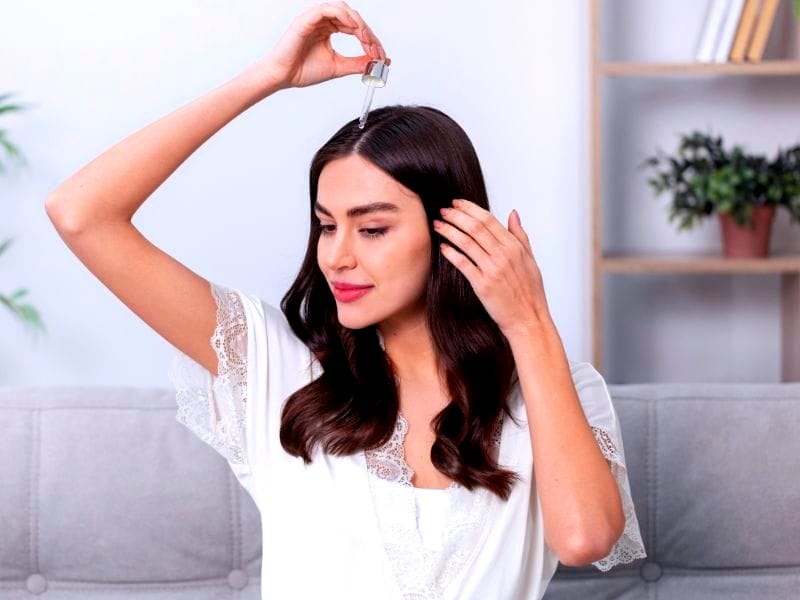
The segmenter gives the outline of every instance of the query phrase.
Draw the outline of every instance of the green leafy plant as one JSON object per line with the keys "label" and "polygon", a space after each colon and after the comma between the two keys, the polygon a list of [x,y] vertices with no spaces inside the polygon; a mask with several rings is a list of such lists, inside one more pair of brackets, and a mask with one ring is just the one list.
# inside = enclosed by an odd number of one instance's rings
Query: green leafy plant
{"label": "green leafy plant", "polygon": [[800,0],[793,0],[793,9],[794,15],[796,19],[800,19]]}
{"label": "green leafy plant", "polygon": [[[22,302],[22,298],[29,292],[26,288],[20,288],[8,295],[0,293],[0,304],[4,305],[16,316],[22,319],[23,323],[41,330],[45,330],[39,314],[32,305]],[[0,129],[0,146],[4,151],[7,157],[14,160],[21,166],[26,166],[27,162],[20,151],[9,139],[7,133],[4,129]],[[0,95],[0,115],[22,110],[27,106],[6,102],[13,94],[7,93]],[[0,257],[8,250],[14,238],[10,238],[0,242]],[[0,173],[7,171],[6,167],[0,160]]]}
{"label": "green leafy plant", "polygon": [[729,151],[724,148],[721,137],[695,131],[681,135],[676,155],[668,155],[659,149],[656,154],[645,159],[639,168],[651,168],[657,172],[647,181],[658,197],[665,192],[673,192],[668,221],[680,219],[679,230],[690,229],[698,222],[715,212],[728,213],[738,225],[753,229],[751,216],[756,206],[771,204],[784,207],[789,211],[793,222],[800,223],[800,145],[778,150],[774,159],[769,160],[763,155],[752,155],[745,152],[742,146],[736,145]]}
{"label": "green leafy plant", "polygon": [[[20,166],[28,166],[24,157],[17,147],[8,139],[8,135],[6,130],[0,128],[0,148],[3,148],[7,156],[11,159],[15,159]],[[6,103],[6,100],[12,96],[12,93],[0,94],[0,115],[26,109],[26,105]],[[0,161],[0,173],[6,172],[6,169],[2,161]]]}

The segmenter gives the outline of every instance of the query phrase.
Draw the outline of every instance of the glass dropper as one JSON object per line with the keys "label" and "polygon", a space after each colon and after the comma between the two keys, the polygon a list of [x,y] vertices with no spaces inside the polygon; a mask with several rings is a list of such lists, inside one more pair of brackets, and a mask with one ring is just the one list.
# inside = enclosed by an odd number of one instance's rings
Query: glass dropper
{"label": "glass dropper", "polygon": [[373,60],[368,63],[362,76],[361,80],[368,88],[366,92],[358,125],[360,129],[364,128],[372,101],[374,93],[375,87],[384,87],[387,81],[389,68],[383,60]]}
{"label": "glass dropper", "polygon": [[370,108],[374,93],[375,85],[371,83],[367,83],[367,90],[362,107],[361,115],[359,121],[359,128],[363,129],[365,125],[367,119],[367,115]]}

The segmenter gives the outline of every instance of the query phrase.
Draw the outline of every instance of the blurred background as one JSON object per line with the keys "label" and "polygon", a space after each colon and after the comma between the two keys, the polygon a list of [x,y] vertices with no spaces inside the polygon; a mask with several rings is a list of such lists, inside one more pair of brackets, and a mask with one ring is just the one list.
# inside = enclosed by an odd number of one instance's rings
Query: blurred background
{"label": "blurred background", "polygon": [[[585,0],[481,3],[408,1],[401,3],[350,1],[380,38],[392,60],[387,86],[374,92],[373,108],[394,103],[433,105],[453,117],[468,133],[481,159],[493,213],[505,225],[511,210],[517,208],[543,275],[550,308],[570,360],[594,362],[608,383],[686,381],[772,382],[793,376],[786,355],[800,343],[800,317],[786,317],[800,293],[800,228],[779,205],[772,230],[770,255],[788,257],[776,270],[679,273],[602,274],[600,286],[596,277],[601,253],[721,255],[723,240],[716,214],[685,231],[668,220],[669,198],[656,196],[639,164],[659,148],[674,154],[680,134],[702,129],[766,156],[800,142],[800,71],[797,67],[797,25],[791,0],[779,1],[761,61],[779,61],[785,70],[766,73],[679,69],[667,75],[602,76],[601,62],[697,64],[714,2],[700,1]],[[6,104],[26,104],[25,109],[0,112],[0,131],[24,156],[24,163],[0,147],[0,242],[13,238],[0,257],[0,384],[168,386],[167,371],[172,347],[113,296],[69,251],[45,214],[44,199],[58,184],[116,142],[229,80],[272,48],[296,13],[312,2],[288,1],[143,0],[133,5],[86,0],[68,3],[38,0],[0,5],[0,92]],[[358,116],[366,89],[355,74],[308,88],[283,90],[249,109],[204,144],[147,200],[133,222],[147,239],[210,281],[251,292],[276,306],[299,269],[308,234],[308,169],[312,155],[343,123]],[[356,39],[336,33],[332,45],[344,55],[362,54]]]}

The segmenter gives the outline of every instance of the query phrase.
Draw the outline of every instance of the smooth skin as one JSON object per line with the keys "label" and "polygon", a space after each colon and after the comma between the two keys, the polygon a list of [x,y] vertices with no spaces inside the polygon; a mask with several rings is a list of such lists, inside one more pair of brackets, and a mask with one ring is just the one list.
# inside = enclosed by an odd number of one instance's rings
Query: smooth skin
{"label": "smooth skin", "polygon": [[[67,246],[90,271],[119,299],[163,338],[217,376],[218,362],[210,342],[216,323],[216,306],[208,281],[151,243],[132,223],[133,216],[143,203],[192,153],[220,129],[250,107],[280,90],[311,85],[338,77],[362,73],[368,61],[382,58],[391,63],[380,41],[358,12],[343,2],[325,2],[308,8],[297,15],[271,51],[231,80],[129,136],[101,154],[59,185],[49,195],[45,203],[46,213]],[[332,50],[330,36],[336,32],[355,36],[360,42],[365,54],[346,58]]]}

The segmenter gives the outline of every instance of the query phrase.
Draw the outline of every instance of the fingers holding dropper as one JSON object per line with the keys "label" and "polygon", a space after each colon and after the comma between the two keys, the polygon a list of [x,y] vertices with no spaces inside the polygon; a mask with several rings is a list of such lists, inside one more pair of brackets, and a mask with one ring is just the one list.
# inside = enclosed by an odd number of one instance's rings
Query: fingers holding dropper
{"label": "fingers holding dropper", "polygon": [[324,2],[318,7],[319,11],[318,15],[327,20],[329,25],[336,30],[356,35],[360,26],[353,18],[347,10],[340,6],[328,2]]}
{"label": "fingers holding dropper", "polygon": [[358,29],[355,35],[361,42],[364,49],[365,53],[375,60],[383,60],[388,65],[391,60],[387,58],[386,53],[380,41],[358,12],[341,0],[328,3],[344,10],[351,20],[355,22]]}

